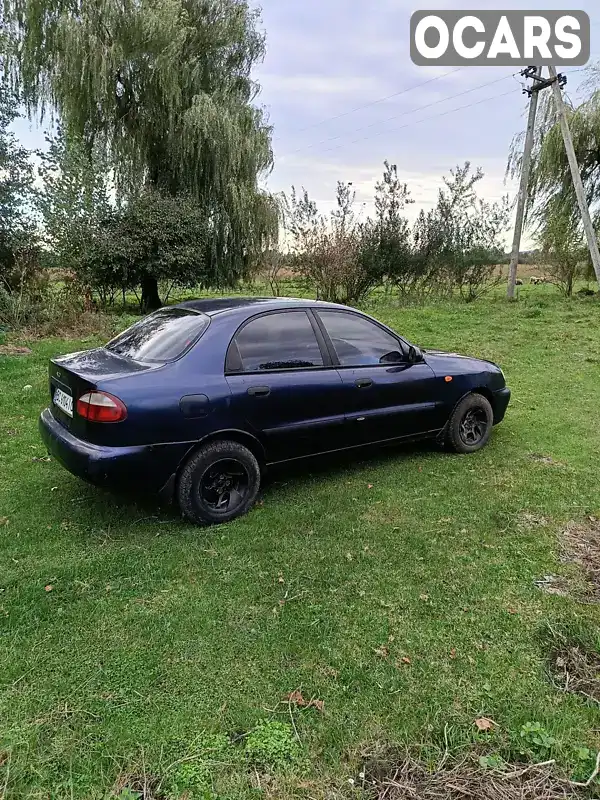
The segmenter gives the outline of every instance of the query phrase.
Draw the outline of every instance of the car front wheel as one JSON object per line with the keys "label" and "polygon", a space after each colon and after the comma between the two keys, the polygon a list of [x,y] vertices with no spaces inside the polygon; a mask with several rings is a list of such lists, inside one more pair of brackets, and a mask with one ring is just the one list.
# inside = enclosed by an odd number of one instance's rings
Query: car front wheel
{"label": "car front wheel", "polygon": [[474,393],[462,399],[455,409],[448,423],[447,436],[447,442],[456,453],[467,454],[476,452],[487,445],[493,428],[493,412],[490,402],[482,395]]}
{"label": "car front wheel", "polygon": [[201,525],[210,525],[228,522],[247,513],[255,501],[260,487],[261,476],[259,464],[251,451],[236,441],[216,441],[204,445],[190,457],[183,468],[178,481],[177,498],[182,514],[193,523]]}

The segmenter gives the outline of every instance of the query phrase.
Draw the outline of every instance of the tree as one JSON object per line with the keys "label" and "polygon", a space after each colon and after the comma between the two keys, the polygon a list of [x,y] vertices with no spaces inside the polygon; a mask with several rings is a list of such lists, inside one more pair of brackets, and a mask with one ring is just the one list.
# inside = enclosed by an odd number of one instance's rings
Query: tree
{"label": "tree", "polygon": [[[56,111],[68,137],[78,136],[89,150],[101,148],[113,170],[118,197],[137,196],[146,184],[165,194],[187,193],[196,198],[210,227],[204,262],[214,286],[228,285],[249,273],[259,252],[277,235],[277,219],[270,197],[259,188],[259,179],[272,166],[271,131],[263,112],[253,104],[260,88],[251,80],[251,70],[264,54],[264,36],[258,29],[258,15],[242,0],[129,0],[116,4],[109,0],[55,0],[50,9],[40,0],[5,0],[5,24],[11,43],[4,69],[6,78],[23,91],[30,114]],[[143,290],[146,308],[158,304],[155,280],[149,278]]]}
{"label": "tree", "polygon": [[508,225],[510,208],[507,197],[496,203],[487,203],[477,196],[476,186],[484,177],[481,168],[472,172],[470,161],[450,171],[450,177],[444,177],[444,187],[439,191],[437,206],[425,221],[427,232],[419,230],[419,234],[431,247],[430,258],[434,263],[436,272],[443,272],[451,290],[457,288],[461,296],[469,303],[501,280],[495,272],[502,255],[502,236]]}
{"label": "tree", "polygon": [[578,222],[568,215],[562,214],[556,214],[545,217],[539,236],[539,243],[542,249],[542,257],[548,271],[551,275],[554,282],[568,298],[573,295],[574,282],[578,274],[584,274],[589,254],[584,244]]}
{"label": "tree", "polygon": [[87,242],[80,252],[79,276],[86,286],[97,293],[104,302],[113,297],[117,290],[142,288],[148,279],[165,284],[165,302],[173,287],[192,287],[197,285],[210,286],[211,275],[207,272],[204,258],[206,251],[206,219],[195,198],[179,195],[175,197],[154,189],[148,189],[120,209],[113,209],[95,225],[90,228]]}
{"label": "tree", "polygon": [[403,213],[407,205],[413,204],[407,184],[401,182],[398,176],[397,166],[385,161],[382,180],[375,185],[375,197],[376,224],[374,229],[375,237],[375,250],[371,252],[371,257],[377,259],[380,265],[382,278],[386,277],[398,287],[402,293],[408,293],[413,289],[417,276],[415,272],[415,262],[412,249],[410,224]]}
{"label": "tree", "polygon": [[298,270],[317,291],[318,298],[327,301],[355,305],[360,303],[374,286],[381,282],[384,262],[377,258],[375,232],[371,221],[359,222],[354,212],[355,194],[349,183],[338,182],[335,208],[328,219],[319,214],[315,203],[311,201],[305,189],[299,196],[293,186],[290,199],[286,199],[286,226],[292,238],[292,246]]}
{"label": "tree", "polygon": [[87,148],[83,140],[75,136],[68,138],[60,127],[55,136],[47,136],[47,151],[39,153],[41,163],[39,169],[42,185],[37,198],[37,204],[43,220],[46,243],[55,257],[56,262],[61,268],[78,273],[96,235],[96,230],[112,213],[115,207],[113,187],[110,182],[110,168],[100,147]]}
{"label": "tree", "polygon": [[0,86],[0,282],[8,292],[13,290],[21,283],[28,280],[37,269],[38,261],[38,249],[37,230],[33,216],[33,169],[29,151],[19,145],[15,136],[9,129],[13,121],[19,117],[17,97]]}
{"label": "tree", "polygon": [[[534,140],[531,176],[528,188],[528,219],[541,240],[554,242],[550,248],[551,253],[556,250],[557,237],[565,237],[575,246],[581,238],[581,219],[554,99],[551,91],[542,92]],[[600,90],[600,69],[597,65],[590,68],[590,76],[587,86],[590,95],[579,105],[575,105],[566,98],[568,121],[588,203],[597,223],[600,210]],[[520,175],[522,158],[521,154],[523,133],[514,137],[509,156],[507,171],[512,177]],[[579,251],[576,258],[582,258]]]}

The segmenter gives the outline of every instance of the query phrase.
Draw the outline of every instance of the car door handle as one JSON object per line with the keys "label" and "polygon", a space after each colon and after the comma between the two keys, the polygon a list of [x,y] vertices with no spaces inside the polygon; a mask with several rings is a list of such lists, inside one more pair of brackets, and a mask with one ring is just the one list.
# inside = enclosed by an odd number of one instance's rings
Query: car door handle
{"label": "car door handle", "polygon": [[270,387],[266,386],[258,386],[254,387],[250,387],[248,390],[248,395],[256,397],[265,397],[269,396],[271,391]]}
{"label": "car door handle", "polygon": [[373,385],[373,381],[370,379],[360,379],[355,382],[356,387],[360,389],[362,389],[371,388]]}

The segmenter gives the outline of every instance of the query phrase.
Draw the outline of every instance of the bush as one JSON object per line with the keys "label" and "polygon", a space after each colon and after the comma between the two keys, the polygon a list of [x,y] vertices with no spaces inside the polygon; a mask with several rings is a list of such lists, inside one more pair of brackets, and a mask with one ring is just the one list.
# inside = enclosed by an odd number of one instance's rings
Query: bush
{"label": "bush", "polygon": [[376,235],[372,223],[359,223],[354,213],[355,194],[351,189],[351,184],[337,183],[337,208],[327,219],[317,213],[316,204],[309,199],[306,189],[300,197],[292,186],[291,200],[286,200],[286,224],[294,242],[295,265],[298,272],[311,286],[316,288],[317,298],[325,301],[355,305],[360,303],[374,287],[382,282],[385,272],[385,263],[376,252]]}
{"label": "bush", "polygon": [[299,196],[293,186],[290,200],[286,200],[285,220],[297,269],[316,290],[318,299],[358,305],[379,284],[395,287],[403,297],[437,294],[447,297],[457,293],[469,303],[503,280],[500,265],[504,259],[502,236],[508,224],[510,209],[507,197],[497,203],[486,203],[477,196],[476,185],[484,177],[480,169],[472,173],[469,161],[451,172],[439,193],[436,207],[428,213],[421,212],[412,228],[404,215],[405,207],[412,203],[408,186],[399,180],[396,166],[385,162],[384,178],[376,185],[375,202],[376,218],[360,221],[354,213],[355,194],[349,184],[337,183],[337,209],[327,218],[321,216],[305,190]]}
{"label": "bush", "polygon": [[568,297],[572,296],[575,281],[578,275],[585,275],[589,256],[587,249],[584,245],[581,232],[577,223],[566,214],[550,210],[543,222],[539,237],[539,241],[542,248],[542,258],[546,265],[546,272],[550,274],[552,282]]}

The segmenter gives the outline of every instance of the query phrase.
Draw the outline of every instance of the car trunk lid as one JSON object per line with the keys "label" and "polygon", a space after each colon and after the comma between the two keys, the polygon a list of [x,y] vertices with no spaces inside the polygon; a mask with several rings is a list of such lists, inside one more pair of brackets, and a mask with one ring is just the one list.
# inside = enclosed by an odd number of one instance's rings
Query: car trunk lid
{"label": "car trunk lid", "polygon": [[144,371],[159,366],[145,364],[114,354],[102,347],[93,350],[76,353],[51,359],[49,367],[49,383],[52,414],[65,428],[81,438],[86,438],[85,434],[89,423],[77,413],[77,400],[84,394],[111,380]]}

